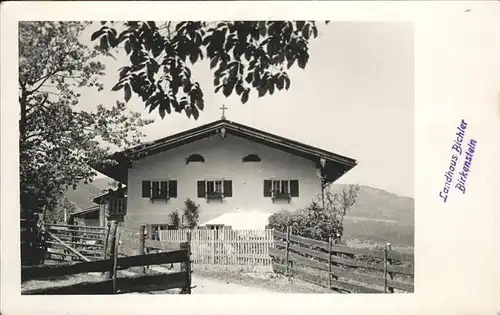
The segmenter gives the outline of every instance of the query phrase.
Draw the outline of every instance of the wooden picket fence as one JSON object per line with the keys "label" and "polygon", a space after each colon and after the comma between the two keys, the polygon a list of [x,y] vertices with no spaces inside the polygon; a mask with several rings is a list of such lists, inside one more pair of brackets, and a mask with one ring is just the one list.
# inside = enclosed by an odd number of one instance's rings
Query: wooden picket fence
{"label": "wooden picket fence", "polygon": [[337,244],[331,239],[327,242],[312,239],[292,234],[290,226],[285,233],[274,231],[275,247],[270,249],[270,254],[273,258],[273,268],[275,272],[299,278],[340,292],[361,293],[377,293],[414,292],[414,270],[413,266],[414,260],[413,254],[408,254],[392,251],[388,245],[384,250],[377,250],[353,248]]}
{"label": "wooden picket fence", "polygon": [[274,247],[274,242],[272,230],[235,230],[227,229],[215,230],[195,229],[193,230],[169,230],[159,231],[158,235],[160,242],[174,244],[188,241],[188,231],[191,235],[191,251],[194,264],[231,265],[262,266],[271,266],[272,261],[268,249]]}

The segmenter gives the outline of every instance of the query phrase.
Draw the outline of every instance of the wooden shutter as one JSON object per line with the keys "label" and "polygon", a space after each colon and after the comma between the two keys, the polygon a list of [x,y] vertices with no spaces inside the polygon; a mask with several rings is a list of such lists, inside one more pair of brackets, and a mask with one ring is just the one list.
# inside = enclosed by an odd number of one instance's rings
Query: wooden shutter
{"label": "wooden shutter", "polygon": [[223,183],[223,187],[224,197],[232,197],[232,181],[230,180],[224,180]]}
{"label": "wooden shutter", "polygon": [[153,198],[157,198],[159,196],[160,186],[160,182],[156,181],[153,181],[152,184],[152,196]]}
{"label": "wooden shutter", "polygon": [[169,182],[169,190],[170,198],[177,198],[177,182],[176,180],[172,180],[170,181]]}
{"label": "wooden shutter", "polygon": [[297,180],[290,180],[290,193],[291,197],[299,197],[299,181]]}
{"label": "wooden shutter", "polygon": [[264,197],[271,197],[272,181],[270,180],[264,180]]}
{"label": "wooden shutter", "polygon": [[197,185],[198,198],[205,198],[205,181],[199,181],[198,180]]}
{"label": "wooden shutter", "polygon": [[144,198],[148,198],[152,195],[150,195],[151,189],[151,181],[142,181],[142,197]]}
{"label": "wooden shutter", "polygon": [[168,181],[161,181],[160,188],[160,193],[162,197],[165,197],[168,191]]}

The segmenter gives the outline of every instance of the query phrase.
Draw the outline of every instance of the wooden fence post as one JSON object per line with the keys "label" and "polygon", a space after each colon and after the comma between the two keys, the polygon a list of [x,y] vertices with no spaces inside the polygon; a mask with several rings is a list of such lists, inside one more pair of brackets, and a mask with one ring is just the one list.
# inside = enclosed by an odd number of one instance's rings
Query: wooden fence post
{"label": "wooden fence post", "polygon": [[[114,261],[116,244],[117,223],[117,221],[112,219],[110,228],[109,239],[107,243],[108,245],[108,253],[107,257],[113,261]],[[106,272],[105,278],[109,280],[113,279],[113,264],[111,264],[109,271]]]}
{"label": "wooden fence post", "polygon": [[210,230],[211,237],[212,241],[212,264],[215,264],[216,258],[215,260],[216,252],[216,240],[215,238],[216,234],[216,230],[212,229],[214,230]]}
{"label": "wooden fence post", "polygon": [[387,243],[386,246],[384,248],[384,293],[387,293],[387,285],[388,281],[387,277],[388,277],[387,273],[388,263],[388,250]]}
{"label": "wooden fence post", "polygon": [[[139,241],[140,239],[139,248],[139,255],[144,255],[145,253],[145,231],[146,227],[145,225],[141,225],[139,235]],[[139,273],[141,274],[145,274],[145,266],[141,266],[139,269]]]}
{"label": "wooden fence post", "polygon": [[291,227],[289,226],[287,226],[286,237],[286,251],[285,255],[286,265],[286,276],[289,276],[289,249],[290,241]]}
{"label": "wooden fence post", "polygon": [[192,233],[188,232],[187,237],[187,241],[185,242],[180,243],[180,247],[181,249],[185,249],[187,254],[186,257],[186,261],[181,263],[181,271],[185,271],[186,273],[186,286],[181,290],[181,294],[191,294],[191,262],[191,252],[190,248],[191,234]]}
{"label": "wooden fence post", "polygon": [[328,254],[329,252],[328,267],[328,280],[329,288],[331,291],[332,287],[332,249],[332,244],[333,240],[332,237],[329,237]]}
{"label": "wooden fence post", "polygon": [[[117,273],[117,267],[118,251],[120,236],[120,232],[121,231],[117,231],[117,235],[115,238],[115,245],[113,255],[113,261],[112,280],[113,278],[112,287],[112,292],[113,294],[117,293],[116,281]],[[118,230],[118,226],[117,229]]]}
{"label": "wooden fence post", "polygon": [[386,252],[385,256],[386,264],[386,285],[390,293],[394,293],[394,288],[392,287],[388,287],[387,284],[387,276],[391,281],[393,278],[393,277],[392,273],[387,271],[388,266],[392,265],[391,264],[391,259],[387,257],[390,250],[391,252],[391,243],[387,243],[386,246]]}
{"label": "wooden fence post", "polygon": [[188,231],[187,234],[187,260],[188,260],[186,265],[187,279],[187,294],[191,294],[192,271],[191,249],[191,231]]}
{"label": "wooden fence post", "polygon": [[108,223],[106,227],[106,231],[105,242],[104,246],[103,259],[107,259],[108,249],[108,245],[110,230],[110,224]]}

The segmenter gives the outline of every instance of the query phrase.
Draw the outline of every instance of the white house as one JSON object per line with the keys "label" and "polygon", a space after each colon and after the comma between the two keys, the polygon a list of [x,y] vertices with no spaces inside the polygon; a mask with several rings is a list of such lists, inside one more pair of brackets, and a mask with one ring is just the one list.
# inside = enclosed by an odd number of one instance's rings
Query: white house
{"label": "white house", "polygon": [[226,213],[236,212],[240,209],[253,209],[266,212],[274,212],[284,209],[295,209],[306,206],[322,190],[320,173],[326,182],[334,182],[358,163],[353,159],[281,137],[234,122],[223,119],[117,153],[112,156],[118,163],[114,165],[93,165],[96,170],[126,185],[126,203],[121,214],[126,228],[135,229],[142,224],[165,226],[169,224],[168,214],[177,209],[182,212],[185,200],[189,198],[200,206],[199,222],[205,222]]}

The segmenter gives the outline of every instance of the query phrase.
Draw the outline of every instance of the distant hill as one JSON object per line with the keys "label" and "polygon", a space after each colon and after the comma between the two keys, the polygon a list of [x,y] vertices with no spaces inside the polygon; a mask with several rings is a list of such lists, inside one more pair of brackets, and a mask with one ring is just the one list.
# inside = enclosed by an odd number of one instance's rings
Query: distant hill
{"label": "distant hill", "polygon": [[71,188],[63,195],[70,201],[78,208],[77,211],[82,210],[95,205],[92,201],[93,197],[102,194],[103,190],[107,190],[111,187],[107,184],[113,181],[113,180],[105,177],[103,178],[96,178],[93,182],[88,184],[80,183],[75,190]]}
{"label": "distant hill", "polygon": [[[344,236],[352,245],[373,243],[378,244],[384,244],[389,242],[398,247],[414,247],[414,199],[409,197],[400,196],[383,190],[367,186],[360,186],[357,202],[355,204],[344,220]],[[339,190],[347,186],[338,184],[332,186],[332,191]]]}
{"label": "distant hill", "polygon": [[96,196],[101,194],[101,189],[91,183],[89,184],[79,183],[75,190],[71,188],[63,195],[76,206],[80,209],[77,210],[82,210],[95,205],[92,201],[92,197]]}
{"label": "distant hill", "polygon": [[93,180],[92,185],[100,189],[105,190],[103,189],[108,189],[110,188],[109,183],[113,182],[113,180],[107,177],[103,177],[101,178],[96,178]]}

